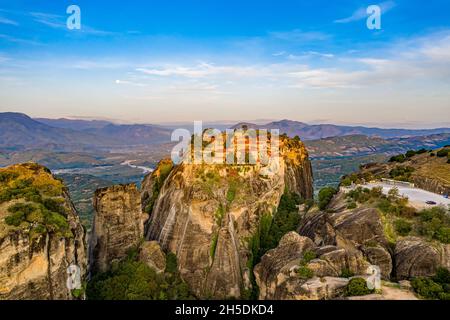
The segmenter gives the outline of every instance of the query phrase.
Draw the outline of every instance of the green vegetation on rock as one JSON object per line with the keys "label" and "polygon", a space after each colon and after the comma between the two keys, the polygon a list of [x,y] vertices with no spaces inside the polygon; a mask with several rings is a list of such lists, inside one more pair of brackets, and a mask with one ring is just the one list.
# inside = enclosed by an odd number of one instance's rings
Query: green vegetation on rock
{"label": "green vegetation on rock", "polygon": [[429,278],[427,277],[419,277],[412,279],[411,284],[416,293],[421,297],[427,299],[450,300],[450,271],[445,268],[439,268],[434,276]]}
{"label": "green vegetation on rock", "polygon": [[166,272],[161,275],[144,263],[137,260],[137,255],[134,251],[127,258],[120,262],[113,265],[111,271],[95,275],[88,284],[86,292],[88,299],[93,300],[168,300],[191,299],[193,298],[186,283],[181,279],[176,266],[176,256],[172,254],[167,254],[166,268]]}
{"label": "green vegetation on rock", "polygon": [[144,209],[145,212],[149,214],[152,212],[154,204],[157,199],[161,189],[166,179],[169,175],[172,169],[173,169],[173,165],[172,161],[168,160],[161,160],[159,163],[157,168],[152,174],[155,180],[153,187],[152,193],[148,203]]}
{"label": "green vegetation on rock", "polygon": [[12,202],[7,208],[8,214],[4,220],[5,224],[13,228],[19,228],[29,233],[31,239],[47,233],[51,233],[64,237],[72,237],[73,235],[67,220],[67,214],[65,206],[64,187],[60,180],[54,179],[48,169],[33,163],[29,163],[21,165],[17,165],[4,169],[0,173],[0,203],[8,202]]}
{"label": "green vegetation on rock", "polygon": [[352,278],[349,282],[344,292],[345,296],[361,296],[369,294],[374,293],[374,290],[372,290],[367,287],[367,283],[365,279],[356,277],[357,278]]}
{"label": "green vegetation on rock", "polygon": [[323,210],[326,208],[334,196],[338,191],[336,188],[330,187],[325,187],[320,190],[318,196],[318,204],[320,209]]}
{"label": "green vegetation on rock", "polygon": [[411,177],[412,173],[416,170],[412,167],[406,166],[398,166],[394,168],[389,172],[389,174],[390,178],[401,181],[407,181],[407,182],[411,181]]}

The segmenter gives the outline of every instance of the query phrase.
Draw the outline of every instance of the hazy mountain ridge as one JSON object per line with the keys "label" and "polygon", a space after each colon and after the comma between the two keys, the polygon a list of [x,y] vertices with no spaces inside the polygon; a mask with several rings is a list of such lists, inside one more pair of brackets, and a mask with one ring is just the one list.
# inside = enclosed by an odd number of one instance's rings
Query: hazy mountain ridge
{"label": "hazy mountain ridge", "polygon": [[425,136],[419,136],[404,138],[395,138],[385,139],[378,137],[373,137],[361,135],[352,135],[333,137],[309,141],[305,142],[312,157],[329,157],[356,156],[375,154],[373,153],[390,155],[405,152],[408,150],[420,148],[435,149],[450,144],[450,133],[444,133]]}
{"label": "hazy mountain ridge", "polygon": [[49,150],[79,151],[89,147],[100,148],[119,146],[140,145],[150,145],[156,143],[170,142],[170,134],[171,130],[158,126],[150,125],[116,125],[111,123],[91,121],[61,119],[52,121],[46,118],[41,122],[35,120],[24,114],[20,113],[7,112],[5,113],[0,113],[0,148],[6,148],[12,150],[35,149],[44,147]]}
{"label": "hazy mountain ridge", "polygon": [[281,133],[285,133],[289,136],[293,136],[298,135],[303,140],[313,140],[339,136],[354,135],[376,136],[385,139],[428,135],[446,133],[450,133],[450,128],[422,129],[388,129],[371,127],[357,126],[346,126],[330,124],[323,124],[311,125],[301,122],[289,120],[282,120],[268,123],[264,125],[260,125],[244,122],[236,124],[231,128],[239,128],[245,126],[249,128],[262,129],[279,129]]}

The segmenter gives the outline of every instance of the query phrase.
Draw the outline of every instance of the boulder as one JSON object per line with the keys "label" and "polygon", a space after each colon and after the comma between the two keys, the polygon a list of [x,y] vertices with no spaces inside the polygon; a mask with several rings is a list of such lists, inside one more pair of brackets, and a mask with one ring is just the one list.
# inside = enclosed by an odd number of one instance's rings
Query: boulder
{"label": "boulder", "polygon": [[283,300],[318,300],[333,299],[338,297],[342,295],[349,281],[349,280],[345,278],[331,277],[325,277],[321,278],[315,277],[310,279],[296,287],[286,286],[289,290],[287,294],[283,296]]}
{"label": "boulder", "polygon": [[368,261],[370,263],[379,267],[381,272],[382,278],[388,280],[390,277],[392,270],[392,258],[389,252],[385,248],[380,245],[374,246],[361,246],[361,250]]}
{"label": "boulder", "polygon": [[147,264],[151,268],[160,273],[164,272],[166,265],[166,259],[165,255],[157,241],[145,241],[140,248],[139,256],[139,260]]}
{"label": "boulder", "polygon": [[337,233],[339,233],[340,237],[350,241],[357,246],[368,243],[375,243],[386,244],[387,242],[384,233],[383,225],[379,211],[375,208],[359,208],[342,215],[336,218],[335,228]]}
{"label": "boulder", "polygon": [[336,250],[331,251],[324,254],[319,257],[319,259],[312,260],[307,266],[314,271],[316,276],[322,277],[329,276],[339,277],[344,269],[350,270],[353,274],[364,274],[366,271],[369,265],[360,252],[356,250],[350,250],[342,248],[336,248]]}
{"label": "boulder", "polygon": [[[290,232],[281,239],[278,247],[269,251],[261,258],[261,262],[254,268],[254,273],[256,281],[259,287],[259,299],[282,299],[286,297],[290,294],[288,288],[292,287],[296,287],[301,284],[296,282],[301,279],[295,275],[295,270],[299,265],[306,251],[317,249],[311,239],[301,236],[294,232]],[[290,283],[285,283],[289,280]]]}
{"label": "boulder", "polygon": [[415,237],[408,237],[400,240],[396,243],[394,255],[395,255],[396,276],[398,280],[402,280],[420,276],[430,276],[434,275],[438,267],[443,266],[448,266],[449,260],[448,249],[448,245],[434,244],[428,242],[423,239]]}

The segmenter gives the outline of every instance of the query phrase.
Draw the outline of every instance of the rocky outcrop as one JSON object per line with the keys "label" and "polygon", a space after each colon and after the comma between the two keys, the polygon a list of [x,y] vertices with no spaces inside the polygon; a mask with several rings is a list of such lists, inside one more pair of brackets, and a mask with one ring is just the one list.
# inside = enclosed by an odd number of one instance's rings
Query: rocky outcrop
{"label": "rocky outcrop", "polygon": [[426,177],[421,175],[415,175],[413,178],[413,182],[416,187],[435,193],[445,195],[450,195],[450,185],[447,183],[446,185],[443,181]]}
{"label": "rocky outcrop", "polygon": [[307,215],[303,220],[298,230],[299,234],[311,238],[317,246],[335,246],[346,249],[347,254],[358,255],[358,259],[364,258],[368,263],[379,266],[383,277],[389,280],[392,270],[392,259],[389,247],[388,242],[385,236],[382,218],[380,213],[376,208],[368,207],[361,207],[350,210],[346,208],[345,195],[340,191],[330,203],[328,212],[314,212]]}
{"label": "rocky outcrop", "polygon": [[288,139],[281,142],[281,159],[279,163],[272,161],[266,165],[258,163],[254,165],[197,165],[182,163],[172,169],[160,189],[151,211],[146,239],[158,241],[165,252],[172,252],[177,255],[180,274],[197,296],[219,298],[240,297],[245,290],[250,288],[251,271],[248,262],[252,254],[248,243],[257,232],[263,216],[273,214],[286,187],[305,198],[312,197],[312,174],[307,152],[302,143],[298,141],[287,144]]}
{"label": "rocky outcrop", "polygon": [[[294,232],[290,232],[282,238],[277,248],[270,250],[261,258],[261,262],[254,269],[255,278],[259,288],[259,299],[292,300],[313,300],[330,299],[341,296],[349,280],[345,278],[340,278],[341,271],[346,269],[356,274],[365,274],[369,265],[363,258],[360,252],[352,252],[345,249],[332,246],[317,247],[309,238],[301,236]],[[312,271],[311,278],[303,278],[298,273],[299,268],[305,268]],[[315,252],[318,257],[308,262],[304,260],[306,252]]]}
{"label": "rocky outcrop", "polygon": [[144,241],[140,248],[139,256],[139,260],[147,264],[151,268],[160,273],[164,272],[166,268],[166,257],[160,246],[158,242],[154,241]]}
{"label": "rocky outcrop", "polygon": [[446,245],[427,242],[423,239],[415,237],[408,237],[397,242],[395,248],[395,258],[396,276],[398,280],[408,279],[413,277],[424,276],[430,276],[434,275],[438,267],[444,267],[450,269],[450,245]]}
{"label": "rocky outcrop", "polygon": [[301,280],[295,276],[297,267],[298,267],[306,251],[313,251],[317,248],[309,238],[301,236],[294,232],[290,232],[281,239],[277,248],[270,250],[261,258],[261,262],[254,268],[255,279],[259,288],[259,299],[284,299],[289,293],[288,287],[295,285],[291,283],[289,284],[286,282],[292,277]]}
{"label": "rocky outcrop", "polygon": [[386,248],[378,244],[373,245],[375,246],[365,245],[361,246],[360,249],[369,263],[375,265],[379,267],[382,275],[385,280],[389,279],[391,275],[393,268],[392,256]]}
{"label": "rocky outcrop", "polygon": [[130,250],[137,247],[144,238],[144,223],[149,217],[141,211],[141,195],[135,184],[129,184],[127,185],[118,185],[97,190],[94,197],[94,203],[95,213],[92,234],[90,241],[90,251],[89,255],[90,267],[90,272],[104,272],[108,270],[112,262],[124,258]]}
{"label": "rocky outcrop", "polygon": [[143,180],[141,186],[141,202],[143,212],[151,213],[154,204],[162,186],[165,180],[172,169],[174,165],[171,159],[162,159],[158,164],[156,169],[152,172],[146,175]]}
{"label": "rocky outcrop", "polygon": [[[35,300],[51,299],[53,300],[72,299],[72,293],[67,285],[68,279],[68,266],[76,266],[77,273],[81,280],[86,276],[86,260],[85,233],[74,207],[65,188],[59,180],[54,179],[49,170],[36,164],[28,163],[20,165],[16,165],[0,170],[0,190],[4,196],[9,188],[14,188],[16,194],[12,200],[5,196],[0,203],[0,299]],[[6,219],[11,216],[11,206],[18,205],[40,208],[23,216],[16,223]],[[25,192],[33,192],[34,196],[30,198]],[[42,203],[45,198],[46,203],[45,210]],[[59,212],[50,211],[47,207]]]}
{"label": "rocky outcrop", "polygon": [[331,276],[332,277],[339,277],[344,270],[349,271],[353,274],[365,274],[369,265],[369,264],[364,258],[360,251],[336,247],[334,250],[319,255],[317,259],[312,260],[307,267],[314,271],[314,274],[319,277]]}

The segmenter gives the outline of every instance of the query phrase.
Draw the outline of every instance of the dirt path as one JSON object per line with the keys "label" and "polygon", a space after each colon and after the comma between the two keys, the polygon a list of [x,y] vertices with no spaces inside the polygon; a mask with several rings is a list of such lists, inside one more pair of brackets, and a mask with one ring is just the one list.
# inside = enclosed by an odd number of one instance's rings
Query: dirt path
{"label": "dirt path", "polygon": [[402,289],[384,285],[382,287],[382,294],[383,299],[390,300],[418,300],[418,298],[410,291]]}

